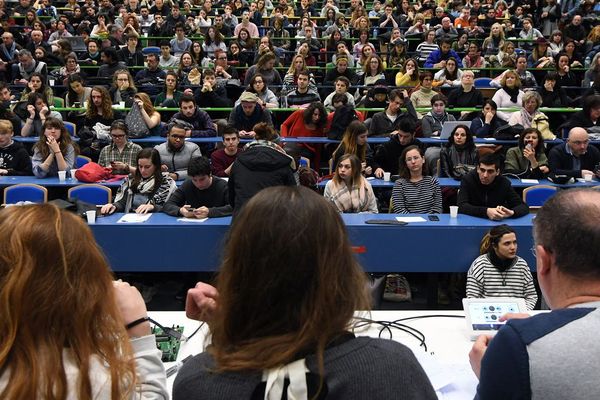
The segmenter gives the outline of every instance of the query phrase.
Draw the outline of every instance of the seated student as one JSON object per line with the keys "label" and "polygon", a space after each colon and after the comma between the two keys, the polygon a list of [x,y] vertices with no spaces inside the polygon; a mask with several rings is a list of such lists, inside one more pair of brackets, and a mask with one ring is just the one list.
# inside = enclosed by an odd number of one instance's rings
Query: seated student
{"label": "seated student", "polygon": [[131,107],[134,96],[137,92],[133,77],[131,75],[127,69],[115,71],[111,88],[108,90],[113,104],[118,105],[124,102],[125,107]]}
{"label": "seated student", "polygon": [[150,148],[144,148],[138,153],[137,160],[137,167],[135,171],[122,185],[119,189],[114,202],[103,205],[101,209],[101,214],[110,214],[117,212],[145,214],[151,212],[160,212],[171,194],[176,188],[175,183],[168,173],[161,171],[161,163],[160,156],[157,150]]}
{"label": "seated student", "polygon": [[355,106],[354,96],[349,93],[350,85],[350,81],[344,76],[338,76],[334,82],[335,90],[327,96],[323,103],[323,104],[328,111],[334,111],[333,98],[336,94],[341,94],[346,96],[348,105]]}
{"label": "seated student", "polygon": [[356,155],[347,153],[340,157],[336,164],[334,176],[327,184],[325,188],[324,195],[325,199],[331,202],[339,212],[346,213],[378,213],[376,197],[370,184],[362,175],[362,169],[361,161]]}
{"label": "seated student", "polygon": [[595,147],[589,145],[589,136],[587,132],[584,128],[576,127],[570,130],[568,138],[566,142],[553,147],[550,151],[548,157],[550,169],[555,175],[567,175],[576,178],[580,178],[587,174],[595,174],[600,178],[600,168],[598,168],[600,161],[600,151]]}
{"label": "seated student", "polygon": [[[213,137],[217,136],[217,130],[209,114],[197,106],[194,96],[189,94],[185,94],[180,98],[179,105],[180,111],[174,114],[170,121],[179,120],[186,122],[192,126],[185,131],[186,137]],[[204,144],[199,147],[206,153],[213,149],[213,144]]]}
{"label": "seated student", "polygon": [[167,214],[174,216],[182,216],[188,218],[199,218],[197,219],[220,217],[230,215],[232,210],[229,204],[228,190],[228,186],[226,181],[217,177],[213,177],[211,173],[211,167],[209,159],[205,157],[199,157],[191,160],[187,168],[187,180],[173,192],[164,206],[163,211]]}
{"label": "seated student", "polygon": [[562,128],[567,129],[571,129],[575,127],[580,127],[587,130],[593,128],[600,132],[600,95],[591,95],[584,98],[583,101],[582,110],[571,114],[567,122]]}
{"label": "seated student", "polygon": [[281,98],[281,108],[304,108],[314,102],[319,102],[322,100],[316,91],[311,90],[309,86],[311,74],[307,70],[303,70],[297,72],[296,87]]}
{"label": "seated student", "polygon": [[516,218],[526,215],[529,209],[512,187],[510,182],[507,178],[500,175],[500,157],[493,153],[482,156],[476,169],[466,175],[462,178],[457,201],[460,213],[498,221],[507,218]]}
{"label": "seated student", "polygon": [[183,180],[187,178],[187,171],[189,163],[194,159],[202,155],[200,149],[197,144],[186,140],[186,131],[191,129],[191,125],[176,119],[169,123],[168,128],[167,141],[154,147],[159,153],[161,161],[161,172],[168,172],[169,176],[174,180]]}
{"label": "seated student", "polygon": [[517,175],[521,179],[525,178],[530,179],[543,179],[550,171],[548,164],[548,160],[544,151],[544,140],[541,133],[536,128],[528,128],[523,130],[519,136],[518,146],[511,148],[507,151],[505,163],[504,173]]}
{"label": "seated student", "polygon": [[[501,86],[495,93],[492,99],[497,105],[500,108],[517,108],[521,107],[524,93],[521,89],[521,82],[518,74],[514,71],[509,70],[504,75],[500,82]],[[498,111],[498,116],[503,119],[508,121],[513,112],[508,112]]]}
{"label": "seated student", "polygon": [[58,171],[68,171],[74,167],[75,163],[76,152],[71,137],[67,131],[62,121],[54,118],[47,118],[42,127],[43,133],[33,148],[32,167],[33,174],[38,178],[54,177],[58,175]]}
{"label": "seated student", "polygon": [[442,199],[441,190],[437,178],[428,175],[428,170],[426,164],[423,150],[417,146],[413,145],[406,148],[402,153],[399,160],[399,179],[395,182],[392,194],[392,198],[393,212],[405,214],[410,213],[425,213],[429,214],[442,212]]}
{"label": "seated student", "polygon": [[[281,126],[281,137],[324,137],[326,125],[328,119],[328,115],[322,103],[318,102],[313,102],[306,108],[295,111],[285,120]],[[314,161],[323,146],[306,143],[289,143],[285,145],[286,150],[293,147],[298,149],[301,155]]]}
{"label": "seated student", "polygon": [[441,170],[438,174],[443,177],[450,177],[456,179],[460,179],[478,166],[478,153],[473,139],[473,135],[469,128],[465,125],[457,125],[449,137],[447,144],[443,145],[440,152],[440,164]]}
{"label": "seated student", "polygon": [[13,126],[11,122],[0,118],[0,176],[32,175],[32,165],[31,160],[27,151],[24,147],[22,143],[13,140]]}
{"label": "seated student", "polygon": [[[376,400],[400,397],[427,400],[437,398],[430,383],[411,351],[398,342],[365,337],[355,337],[350,333],[355,310],[366,310],[369,306],[364,273],[351,253],[347,232],[341,218],[321,196],[306,188],[288,188],[278,187],[265,190],[255,196],[233,222],[216,288],[200,283],[189,290],[186,305],[187,315],[195,319],[208,319],[213,339],[211,347],[185,364],[177,375],[173,389],[173,400],[182,400],[224,389],[228,398],[242,398],[254,393],[255,397],[266,398],[262,375],[275,376],[277,371],[293,362],[303,368],[301,373],[292,375],[290,387],[307,386],[307,398],[367,398]],[[387,383],[375,391],[374,377]],[[264,276],[273,277],[266,286]],[[283,386],[284,379],[282,374],[278,381]]]}
{"label": "seated student", "polygon": [[497,114],[497,105],[492,99],[486,99],[483,104],[482,110],[478,113],[476,115],[471,124],[471,130],[475,136],[483,138],[488,137],[493,137],[494,133],[501,127],[507,124],[507,121],[500,118]]}
{"label": "seated student", "polygon": [[[277,96],[270,90],[266,84],[263,76],[257,73],[250,80],[250,82],[245,91],[251,92],[257,94],[258,98],[258,104],[267,108],[279,108],[279,100]],[[237,106],[241,103],[239,99],[235,102],[235,106]]]}
{"label": "seated student", "polygon": [[[370,136],[382,136],[389,137],[398,133],[398,127],[403,120],[410,119],[416,123],[418,117],[412,103],[410,102],[408,94],[406,90],[394,89],[389,93],[389,104],[386,109],[373,115],[369,129]],[[407,108],[407,113],[401,112],[401,106],[403,105]]]}
{"label": "seated student", "polygon": [[466,294],[468,298],[507,297],[524,298],[528,310],[534,310],[538,297],[530,269],[526,261],[517,255],[517,238],[514,229],[507,225],[503,224],[494,227],[483,237],[480,247],[480,256],[473,261],[467,274]]}
{"label": "seated student", "polygon": [[28,98],[27,107],[28,116],[25,120],[21,129],[21,136],[40,136],[43,132],[43,125],[47,119],[52,118],[62,121],[62,117],[60,113],[50,109],[44,95],[40,93],[31,93]]}
{"label": "seated student", "polygon": [[376,149],[374,158],[376,162],[384,171],[389,172],[395,175],[399,170],[399,157],[406,148],[413,145],[424,148],[424,144],[415,138],[416,124],[410,119],[405,119],[398,124],[397,133],[391,136],[388,141],[378,146]]}
{"label": "seated student", "polygon": [[439,42],[439,46],[440,46],[438,50],[433,50],[428,56],[424,64],[424,68],[444,68],[447,60],[451,57],[455,59],[458,67],[462,68],[461,58],[455,51],[451,49],[451,39],[447,37],[443,37]]}
{"label": "seated student", "polygon": [[[482,94],[479,90],[474,87],[474,73],[470,70],[465,70],[461,78],[461,85],[450,92],[448,96],[448,106],[455,108],[461,108],[480,107],[484,102]],[[462,111],[460,115],[464,116],[470,113],[467,111]]]}
{"label": "seated student", "polygon": [[438,93],[433,90],[433,74],[429,71],[424,71],[419,74],[419,84],[418,89],[411,93],[410,98],[413,107],[418,108],[426,108],[430,107],[432,97]]}
{"label": "seated student", "polygon": [[534,91],[529,91],[522,96],[522,105],[521,110],[513,113],[508,121],[509,125],[521,125],[525,128],[536,128],[541,132],[544,139],[548,140],[552,140],[557,137],[551,132],[547,116],[538,109],[542,103],[541,95]]}
{"label": "seated student", "polygon": [[296,182],[293,173],[295,166],[293,158],[286,154],[280,146],[273,142],[277,135],[273,127],[265,123],[259,123],[252,128],[255,140],[245,145],[244,150],[237,158],[233,164],[228,182],[230,203],[234,209],[235,213],[239,212],[247,201],[262,189],[272,186],[295,186]]}
{"label": "seated student", "polygon": [[273,126],[272,118],[270,111],[261,107],[258,103],[258,96],[254,93],[244,91],[240,97],[240,104],[233,108],[229,116],[228,124],[235,127],[239,132],[241,138],[254,138],[255,134],[253,127],[259,123],[264,123],[270,126]]}
{"label": "seated student", "polygon": [[361,163],[361,172],[368,176],[373,175],[379,178],[383,177],[384,171],[373,158],[373,152],[367,142],[368,131],[366,125],[360,121],[352,121],[346,129],[339,145],[333,153],[331,168],[336,169],[338,162],[344,154],[353,154],[357,156]]}
{"label": "seated student", "polygon": [[10,208],[0,213],[0,296],[11,311],[0,313],[0,325],[10,328],[12,334],[3,333],[0,348],[0,391],[4,398],[19,399],[54,398],[73,399],[77,398],[168,399],[168,394],[165,369],[147,318],[147,311],[142,297],[136,288],[124,282],[114,280],[112,272],[90,230],[79,216],[48,204]]}
{"label": "seated student", "polygon": [[202,75],[203,79],[203,83],[201,87],[197,88],[194,93],[196,104],[200,107],[231,107],[231,101],[227,96],[227,92],[224,84],[219,84],[216,78],[216,75],[214,71],[210,69],[204,70]]}
{"label": "seated student", "polygon": [[421,121],[422,125],[422,131],[423,137],[439,136],[442,130],[443,124],[447,121],[456,121],[453,115],[449,114],[446,110],[448,103],[447,98],[442,94],[435,94],[430,100],[431,111],[426,114]]}
{"label": "seated student", "polygon": [[126,123],[122,120],[115,120],[110,127],[110,134],[112,143],[103,148],[100,152],[98,164],[104,167],[110,167],[113,174],[130,174],[134,173],[137,166],[137,155],[142,148],[138,144],[128,141],[128,135],[129,131]]}
{"label": "seated student", "polygon": [[216,150],[211,153],[211,167],[212,175],[220,177],[228,177],[231,170],[231,166],[241,151],[239,147],[240,141],[239,133],[235,127],[227,126],[223,129],[222,138],[224,147],[220,149]]}
{"label": "seated student", "polygon": [[139,122],[143,123],[142,128],[146,131],[139,136],[160,136],[162,130],[161,121],[161,115],[154,107],[148,93],[140,92],[134,95],[132,108],[135,107],[139,107],[140,113],[142,118]]}

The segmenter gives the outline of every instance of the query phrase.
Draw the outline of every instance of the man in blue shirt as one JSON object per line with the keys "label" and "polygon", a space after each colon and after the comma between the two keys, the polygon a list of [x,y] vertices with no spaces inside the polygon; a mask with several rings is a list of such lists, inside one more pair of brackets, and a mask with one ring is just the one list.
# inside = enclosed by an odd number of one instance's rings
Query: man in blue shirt
{"label": "man in blue shirt", "polygon": [[600,240],[600,191],[586,189],[561,191],[546,202],[533,221],[533,231],[537,261],[537,274],[541,290],[547,303],[554,311],[530,317],[522,314],[502,316],[501,320],[510,319],[494,338],[482,335],[476,341],[469,355],[472,367],[480,382],[477,389],[476,399],[596,399],[600,390],[597,367],[600,345],[595,333],[600,329]]}

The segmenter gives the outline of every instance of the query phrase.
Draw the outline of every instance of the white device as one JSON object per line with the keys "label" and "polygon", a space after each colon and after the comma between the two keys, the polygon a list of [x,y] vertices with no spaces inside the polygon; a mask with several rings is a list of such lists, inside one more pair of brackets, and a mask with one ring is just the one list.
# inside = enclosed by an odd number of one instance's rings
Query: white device
{"label": "white device", "polygon": [[524,299],[520,298],[495,297],[489,298],[467,298],[463,299],[463,306],[471,340],[475,340],[479,335],[495,335],[500,328],[506,323],[497,320],[503,315],[509,313],[528,313]]}
{"label": "white device", "polygon": [[444,139],[444,140],[448,139],[456,127],[456,126],[460,125],[464,125],[470,128],[472,121],[445,121],[442,126],[442,129],[440,133],[440,139]]}

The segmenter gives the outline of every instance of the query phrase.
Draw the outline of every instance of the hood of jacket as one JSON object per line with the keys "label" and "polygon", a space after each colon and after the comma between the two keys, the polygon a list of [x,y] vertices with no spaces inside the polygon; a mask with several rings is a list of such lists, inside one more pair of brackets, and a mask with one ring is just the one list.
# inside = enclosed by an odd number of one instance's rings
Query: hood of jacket
{"label": "hood of jacket", "polygon": [[262,144],[258,142],[253,142],[241,153],[237,156],[237,162],[243,165],[250,170],[257,171],[271,171],[286,167],[286,166],[291,168],[293,161],[292,157],[275,149],[273,144]]}

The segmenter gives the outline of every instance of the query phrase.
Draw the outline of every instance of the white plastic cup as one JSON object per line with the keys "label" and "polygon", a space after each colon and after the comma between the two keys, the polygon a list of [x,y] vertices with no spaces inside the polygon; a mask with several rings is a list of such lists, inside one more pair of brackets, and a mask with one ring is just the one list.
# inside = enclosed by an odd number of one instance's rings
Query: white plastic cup
{"label": "white plastic cup", "polygon": [[90,211],[86,211],[86,215],[88,224],[95,224],[96,216],[96,210],[88,210]]}
{"label": "white plastic cup", "polygon": [[55,85],[55,81],[52,79],[50,79],[49,82],[49,86],[52,87]]}
{"label": "white plastic cup", "polygon": [[450,206],[450,217],[453,218],[457,218],[458,214],[458,206]]}
{"label": "white plastic cup", "polygon": [[119,108],[125,108],[125,103],[124,101],[120,101],[119,104]]}
{"label": "white plastic cup", "polygon": [[386,181],[390,181],[391,175],[391,173],[389,172],[384,172],[383,176],[383,180]]}
{"label": "white plastic cup", "polygon": [[75,169],[71,169],[70,172],[71,179],[76,180],[76,175],[75,177],[77,169],[73,168]]}
{"label": "white plastic cup", "polygon": [[583,177],[586,182],[591,182],[593,179],[593,174],[589,173],[585,173]]}
{"label": "white plastic cup", "polygon": [[64,182],[66,179],[66,171],[58,171],[58,175],[59,179],[60,182]]}

